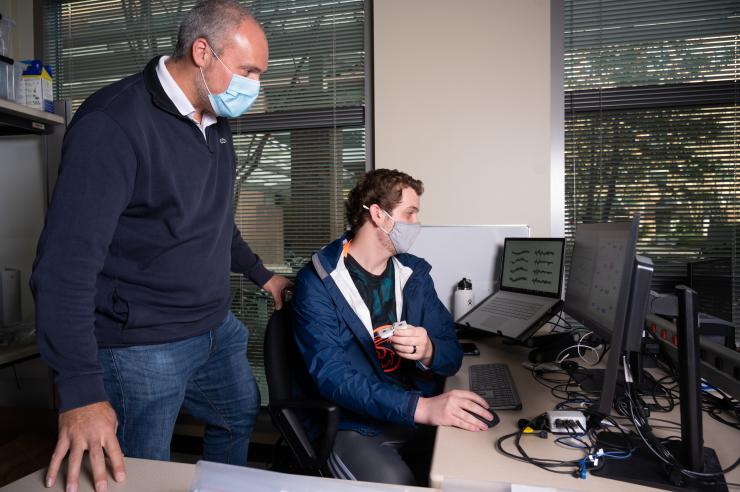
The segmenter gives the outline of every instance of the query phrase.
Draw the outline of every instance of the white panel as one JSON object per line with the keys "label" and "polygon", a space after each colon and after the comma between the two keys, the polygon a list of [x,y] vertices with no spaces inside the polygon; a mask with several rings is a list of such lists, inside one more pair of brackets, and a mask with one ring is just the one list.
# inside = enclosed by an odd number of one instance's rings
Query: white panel
{"label": "white panel", "polygon": [[499,258],[503,252],[504,238],[509,237],[530,237],[530,228],[526,225],[473,225],[471,226],[424,226],[410,253],[426,259],[432,266],[431,274],[438,296],[448,309],[452,311],[452,297],[456,285],[463,277],[471,279],[477,302],[498,289],[498,274],[500,266]]}
{"label": "white panel", "polygon": [[41,153],[40,139],[36,136],[0,137],[0,269],[13,268],[21,270],[21,296],[24,320],[30,318],[33,312],[33,302],[28,284],[32,265],[35,257],[37,241],[44,224],[45,184]]}

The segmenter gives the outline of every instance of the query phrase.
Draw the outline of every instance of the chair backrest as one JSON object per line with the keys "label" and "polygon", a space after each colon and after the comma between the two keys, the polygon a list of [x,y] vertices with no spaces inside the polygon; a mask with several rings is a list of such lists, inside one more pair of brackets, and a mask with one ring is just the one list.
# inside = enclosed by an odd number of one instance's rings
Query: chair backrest
{"label": "chair backrest", "polygon": [[[293,311],[291,302],[285,302],[282,309],[274,311],[267,325],[264,347],[265,367],[270,402],[268,408],[274,424],[278,429],[295,456],[300,467],[307,471],[315,473],[320,470],[319,455],[326,454],[317,451],[309,438],[300,417],[295,410],[278,403],[294,400],[297,393],[302,393],[314,386],[301,355],[298,351],[293,334]],[[273,405],[274,401],[279,405]]]}
{"label": "chair backrest", "polygon": [[264,340],[264,348],[265,368],[270,402],[291,399],[296,357],[300,357],[293,336],[293,315],[292,302],[284,302],[283,309],[274,311],[268,322]]}

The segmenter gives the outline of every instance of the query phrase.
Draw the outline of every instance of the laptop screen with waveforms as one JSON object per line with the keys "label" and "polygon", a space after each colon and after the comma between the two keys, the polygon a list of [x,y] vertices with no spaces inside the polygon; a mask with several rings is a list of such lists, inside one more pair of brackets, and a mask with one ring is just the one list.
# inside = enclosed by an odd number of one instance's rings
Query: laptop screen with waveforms
{"label": "laptop screen with waveforms", "polygon": [[535,294],[558,295],[560,291],[560,281],[562,273],[563,249],[563,239],[516,239],[506,238],[502,269],[501,288],[507,290],[527,291]]}

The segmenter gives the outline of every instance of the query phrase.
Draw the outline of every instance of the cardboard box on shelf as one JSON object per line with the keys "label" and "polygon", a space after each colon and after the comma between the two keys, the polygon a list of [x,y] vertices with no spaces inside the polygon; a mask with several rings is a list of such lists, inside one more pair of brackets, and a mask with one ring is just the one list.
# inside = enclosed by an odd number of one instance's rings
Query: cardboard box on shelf
{"label": "cardboard box on shelf", "polygon": [[21,88],[25,105],[32,108],[52,113],[54,112],[53,95],[53,83],[51,70],[47,65],[43,65],[40,60],[28,60],[21,62],[27,65],[21,76]]}

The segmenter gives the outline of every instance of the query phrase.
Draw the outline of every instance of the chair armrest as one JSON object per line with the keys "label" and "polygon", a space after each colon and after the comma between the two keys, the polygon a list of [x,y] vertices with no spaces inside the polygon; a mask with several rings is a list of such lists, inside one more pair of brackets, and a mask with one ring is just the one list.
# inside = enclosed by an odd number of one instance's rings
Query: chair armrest
{"label": "chair armrest", "polygon": [[270,401],[269,406],[270,406],[279,411],[285,409],[321,410],[328,412],[334,412],[338,410],[338,407],[334,404],[325,400],[319,399],[306,399],[296,400],[290,399],[292,400],[284,400]]}
{"label": "chair armrest", "polygon": [[322,467],[326,461],[331,450],[335,439],[340,415],[340,410],[338,406],[328,401],[321,399],[306,399],[302,400],[286,400],[270,401],[269,405],[274,411],[279,412],[286,410],[308,410],[323,411],[326,417],[323,435],[319,436],[316,448],[316,461],[318,467]]}

